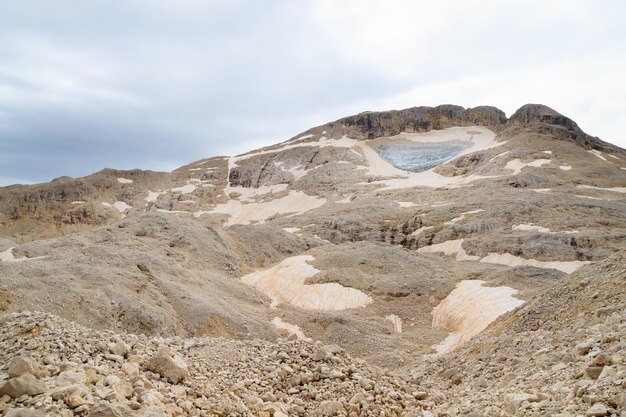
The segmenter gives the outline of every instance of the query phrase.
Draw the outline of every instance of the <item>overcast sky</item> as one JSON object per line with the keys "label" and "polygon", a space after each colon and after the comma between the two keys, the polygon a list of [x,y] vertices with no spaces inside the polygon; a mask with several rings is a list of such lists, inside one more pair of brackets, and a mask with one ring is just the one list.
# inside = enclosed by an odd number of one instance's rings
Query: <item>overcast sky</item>
{"label": "overcast sky", "polygon": [[545,104],[575,120],[588,133],[626,148],[626,1],[608,1],[393,1],[389,0],[251,1],[130,1],[0,0],[0,185],[48,181],[57,176],[83,176],[106,167],[169,170],[204,157],[237,153],[287,139],[310,127],[366,110],[383,110],[450,103],[468,107],[491,104],[511,115],[521,105],[531,102]]}

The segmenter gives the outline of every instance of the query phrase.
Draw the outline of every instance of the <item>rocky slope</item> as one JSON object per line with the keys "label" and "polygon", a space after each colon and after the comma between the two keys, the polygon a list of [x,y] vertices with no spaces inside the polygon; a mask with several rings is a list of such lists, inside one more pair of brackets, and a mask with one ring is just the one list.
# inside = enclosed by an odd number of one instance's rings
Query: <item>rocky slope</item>
{"label": "rocky slope", "polygon": [[2,318],[0,356],[6,367],[0,377],[0,410],[11,416],[21,415],[154,416],[230,415],[235,416],[360,416],[372,415],[405,416],[567,416],[578,415],[595,416],[624,415],[626,406],[626,252],[622,251],[596,266],[585,268],[558,283],[524,307],[496,322],[470,345],[457,352],[439,357],[414,357],[406,371],[390,372],[350,357],[339,346],[294,340],[280,340],[276,343],[258,340],[240,342],[218,338],[152,338],[140,335],[93,331],[50,315],[25,312],[6,315]]}
{"label": "rocky slope", "polygon": [[[139,415],[161,412],[177,415],[206,415],[210,407],[224,414],[257,415],[276,401],[286,404],[280,413],[310,415],[328,400],[338,413],[362,415],[453,415],[457,414],[508,415],[507,394],[534,395],[513,410],[521,415],[558,415],[557,407],[571,405],[562,415],[584,414],[592,403],[541,380],[543,374],[577,383],[587,377],[575,373],[596,356],[579,355],[545,371],[554,349],[561,353],[598,334],[621,331],[622,319],[601,317],[592,312],[607,307],[622,311],[623,251],[626,234],[626,151],[584,133],[572,120],[543,105],[525,105],[509,118],[496,108],[420,107],[394,112],[364,113],[314,128],[282,143],[237,156],[203,159],[169,172],[104,170],[81,179],[61,178],[46,184],[0,187],[0,311],[19,314],[6,316],[5,380],[10,359],[26,355],[48,370],[37,376],[46,388],[39,398],[3,402],[47,408],[50,385],[65,366],[84,373],[101,365],[102,376],[114,375],[132,385],[138,382],[120,368],[126,362],[136,363],[143,382],[157,380],[147,363],[161,343],[170,347],[187,363],[190,374],[184,381],[202,380],[203,402],[188,389],[178,397],[168,395],[171,383],[149,387],[160,402],[144,404],[140,391],[101,399],[94,389],[111,385],[97,381],[79,388],[86,405],[76,413],[63,396],[52,400],[57,409],[85,416],[101,402],[123,403]],[[272,373],[286,364],[295,371],[318,372],[314,385],[293,391]],[[295,355],[335,345],[344,353],[331,356],[345,377],[323,378],[333,368]],[[584,299],[575,298],[578,279],[592,282],[581,293],[591,297],[594,310],[578,319],[568,320],[558,307],[582,308]],[[261,379],[232,398],[225,388],[247,371]],[[363,375],[382,384],[361,392],[371,407],[349,405]],[[22,339],[6,329],[39,320],[49,323]],[[622,406],[613,397],[614,390],[601,388],[602,406],[615,414]],[[537,362],[522,362],[512,377],[504,372],[518,365],[517,358],[545,348],[550,351],[533,355]],[[120,356],[106,349],[119,337],[133,353]],[[57,326],[77,341],[59,347]],[[614,387],[624,381],[618,353],[615,365]],[[239,358],[247,367],[221,366],[224,358]],[[191,338],[204,348],[185,349],[183,340]],[[623,341],[617,336],[610,355],[623,349]],[[272,352],[288,351],[289,360],[277,360]],[[200,378],[207,373],[221,382],[215,385]],[[260,397],[264,404],[246,401],[247,395]],[[254,356],[276,367],[266,370]],[[96,355],[97,361],[70,359]],[[21,344],[35,339],[31,351]],[[506,359],[490,359],[502,350]],[[43,360],[48,354],[56,358],[52,364]],[[440,369],[454,369],[442,377]],[[20,315],[23,310],[44,312]]]}

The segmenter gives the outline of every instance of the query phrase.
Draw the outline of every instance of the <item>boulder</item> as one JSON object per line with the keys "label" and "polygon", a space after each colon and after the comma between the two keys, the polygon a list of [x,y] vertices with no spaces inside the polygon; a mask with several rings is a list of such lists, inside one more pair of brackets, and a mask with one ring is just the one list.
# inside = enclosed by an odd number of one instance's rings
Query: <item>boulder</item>
{"label": "boulder", "polygon": [[6,412],[5,417],[43,417],[44,415],[42,411],[28,408],[13,408],[9,410]]}
{"label": "boulder", "polygon": [[32,396],[40,394],[45,391],[45,386],[41,383],[31,374],[23,374],[21,376],[9,379],[0,385],[0,396],[7,395],[13,398],[17,398],[23,395],[27,395]]}
{"label": "boulder", "polygon": [[156,373],[167,379],[171,383],[177,384],[183,380],[188,374],[188,368],[186,363],[180,356],[175,354],[168,346],[160,346],[156,354],[151,358],[149,360],[146,366],[147,369]]}
{"label": "boulder", "polygon": [[12,360],[9,364],[8,368],[8,372],[9,378],[19,377],[25,374],[37,375],[38,371],[38,367],[34,360],[28,357],[17,357]]}
{"label": "boulder", "polygon": [[101,404],[91,409],[87,417],[122,417],[127,416],[132,414],[132,410],[124,404],[111,404],[107,403],[105,404]]}

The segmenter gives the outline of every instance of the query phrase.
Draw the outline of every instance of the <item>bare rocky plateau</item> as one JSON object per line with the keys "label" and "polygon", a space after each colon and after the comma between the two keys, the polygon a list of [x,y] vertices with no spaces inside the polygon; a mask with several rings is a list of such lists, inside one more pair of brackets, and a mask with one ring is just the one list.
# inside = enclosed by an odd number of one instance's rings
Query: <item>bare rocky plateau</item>
{"label": "bare rocky plateau", "polygon": [[[543,105],[525,105],[509,118],[497,108],[421,107],[389,112],[366,112],[310,129],[285,142],[235,156],[202,159],[169,172],[106,169],[83,178],[60,177],[49,183],[0,187],[0,415],[9,416],[441,416],[626,416],[626,151],[583,132],[572,120]],[[430,168],[432,154],[444,161]]]}

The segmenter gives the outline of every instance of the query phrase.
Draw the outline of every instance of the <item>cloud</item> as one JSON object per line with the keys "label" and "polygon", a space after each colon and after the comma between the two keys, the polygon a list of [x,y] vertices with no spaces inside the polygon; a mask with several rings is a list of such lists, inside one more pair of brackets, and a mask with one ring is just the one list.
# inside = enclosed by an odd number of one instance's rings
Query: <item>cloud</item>
{"label": "cloud", "polygon": [[362,111],[451,103],[467,106],[490,103],[510,113],[526,102],[542,102],[573,118],[589,133],[626,147],[626,123],[620,115],[626,107],[626,56],[626,36],[623,24],[626,8],[620,1],[531,1],[518,4],[488,0],[476,2],[446,1],[437,2],[360,0],[295,2],[283,1],[190,1],[60,2],[26,1],[0,3],[0,185],[16,179],[29,182],[46,181],[61,175],[82,176],[106,167],[168,169],[208,156],[236,153],[284,140],[312,126]]}

